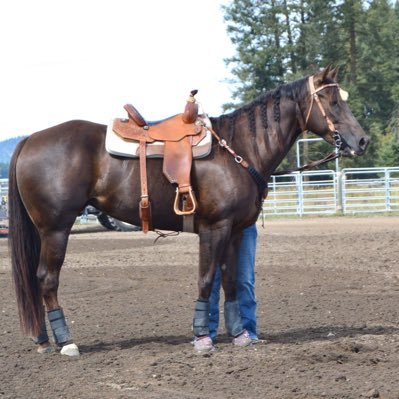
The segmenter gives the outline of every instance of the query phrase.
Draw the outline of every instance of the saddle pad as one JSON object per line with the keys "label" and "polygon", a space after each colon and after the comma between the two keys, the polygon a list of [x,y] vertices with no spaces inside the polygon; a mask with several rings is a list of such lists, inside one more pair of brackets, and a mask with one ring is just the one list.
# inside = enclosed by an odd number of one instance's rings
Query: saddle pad
{"label": "saddle pad", "polygon": [[[113,122],[111,122],[107,128],[105,144],[106,151],[111,154],[114,155],[131,158],[139,158],[139,142],[128,140],[124,140],[112,130]],[[193,151],[193,158],[196,159],[202,158],[208,155],[211,152],[212,138],[211,132],[207,129],[206,135],[197,145],[192,147]],[[147,158],[163,158],[164,148],[164,143],[160,141],[156,141],[152,143],[147,143]]]}

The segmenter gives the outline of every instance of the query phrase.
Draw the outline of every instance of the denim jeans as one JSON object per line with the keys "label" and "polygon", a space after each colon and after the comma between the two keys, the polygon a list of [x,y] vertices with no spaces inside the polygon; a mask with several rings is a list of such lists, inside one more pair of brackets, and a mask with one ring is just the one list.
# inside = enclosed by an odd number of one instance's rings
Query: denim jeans
{"label": "denim jeans", "polygon": [[[255,262],[257,235],[256,223],[244,229],[237,266],[237,299],[239,304],[241,317],[243,326],[248,332],[252,339],[257,339],[256,326],[256,308],[255,283]],[[221,280],[221,271],[219,266],[216,271],[211,293],[209,300],[210,306],[210,318],[209,322],[210,336],[213,341],[216,338],[219,321],[219,307]]]}

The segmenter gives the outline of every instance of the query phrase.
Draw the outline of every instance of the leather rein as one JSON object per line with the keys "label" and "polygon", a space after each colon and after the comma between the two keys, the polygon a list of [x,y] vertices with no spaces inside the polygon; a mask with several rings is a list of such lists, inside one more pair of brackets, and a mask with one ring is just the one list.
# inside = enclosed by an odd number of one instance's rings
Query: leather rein
{"label": "leather rein", "polygon": [[266,189],[268,184],[265,178],[253,167],[245,160],[232,149],[227,143],[225,139],[223,139],[214,132],[214,130],[208,128],[213,136],[215,137],[221,147],[226,150],[233,156],[235,161],[248,171],[251,176],[260,189],[263,194]]}

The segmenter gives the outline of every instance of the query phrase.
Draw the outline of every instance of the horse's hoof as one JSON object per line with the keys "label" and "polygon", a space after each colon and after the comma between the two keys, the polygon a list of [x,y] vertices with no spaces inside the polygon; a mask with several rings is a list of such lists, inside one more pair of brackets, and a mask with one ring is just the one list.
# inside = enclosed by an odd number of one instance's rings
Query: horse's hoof
{"label": "horse's hoof", "polygon": [[193,342],[194,348],[197,354],[205,354],[213,352],[215,349],[212,340],[209,336],[206,336],[202,337],[196,337]]}
{"label": "horse's hoof", "polygon": [[241,347],[245,347],[250,345],[252,344],[252,340],[249,335],[249,334],[245,329],[245,331],[233,339],[232,344],[233,342],[233,345]]}
{"label": "horse's hoof", "polygon": [[45,346],[40,346],[37,348],[37,352],[41,354],[46,354],[51,353],[53,352],[53,348],[49,345]]}
{"label": "horse's hoof", "polygon": [[63,346],[60,352],[62,355],[71,356],[69,357],[79,356],[80,354],[79,350],[76,344],[72,343],[73,344],[70,344]]}

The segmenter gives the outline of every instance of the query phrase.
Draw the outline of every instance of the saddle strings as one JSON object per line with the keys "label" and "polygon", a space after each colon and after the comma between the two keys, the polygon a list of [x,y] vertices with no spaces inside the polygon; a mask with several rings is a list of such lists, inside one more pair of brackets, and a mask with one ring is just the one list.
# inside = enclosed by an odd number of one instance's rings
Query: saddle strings
{"label": "saddle strings", "polygon": [[166,238],[172,236],[176,236],[180,234],[180,232],[176,231],[168,232],[170,233],[165,233],[159,230],[154,230],[155,233],[159,235],[158,236],[154,241],[153,244],[155,245],[157,241],[161,238]]}

